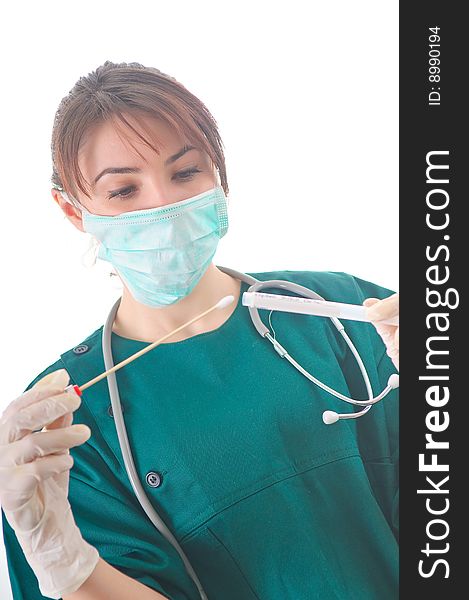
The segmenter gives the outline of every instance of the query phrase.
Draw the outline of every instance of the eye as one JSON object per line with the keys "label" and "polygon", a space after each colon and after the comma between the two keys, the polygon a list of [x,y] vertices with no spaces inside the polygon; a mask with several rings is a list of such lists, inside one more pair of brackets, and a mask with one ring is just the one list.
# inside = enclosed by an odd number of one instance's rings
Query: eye
{"label": "eye", "polygon": [[[127,198],[131,197],[136,190],[136,186],[128,186],[109,193],[107,197],[110,199],[117,197],[120,198]],[[196,167],[193,167],[176,173],[172,178],[183,181],[189,181],[198,173],[203,172]]]}
{"label": "eye", "polygon": [[193,178],[196,173],[200,173],[202,171],[195,167],[192,168],[188,169],[179,172],[174,175],[174,178],[185,181],[187,181]]}
{"label": "eye", "polygon": [[129,187],[122,188],[113,192],[110,192],[108,196],[109,199],[116,197],[127,198],[125,197],[130,197],[135,190],[135,186],[127,186]]}

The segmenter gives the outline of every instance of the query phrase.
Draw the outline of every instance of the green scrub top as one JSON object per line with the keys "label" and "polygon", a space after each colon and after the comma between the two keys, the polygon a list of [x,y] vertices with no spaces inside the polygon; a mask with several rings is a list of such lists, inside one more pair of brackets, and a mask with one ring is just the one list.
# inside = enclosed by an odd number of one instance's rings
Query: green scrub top
{"label": "green scrub top", "polygon": [[[312,384],[257,333],[240,298],[249,285],[243,283],[235,312],[219,328],[173,343],[164,343],[116,372],[129,440],[139,478],[150,500],[186,553],[210,600],[385,600],[398,598],[398,390],[394,390],[361,418],[324,425],[322,411],[351,412],[354,408]],[[197,590],[176,551],[151,523],[134,495],[124,464],[112,415],[106,379],[84,391],[81,405],[74,414],[74,423],[86,423],[93,433],[86,443],[70,450],[75,462],[70,474],[69,499],[76,522],[86,540],[98,549],[100,556],[117,569],[173,600],[199,600]],[[360,371],[349,349],[329,318],[274,312],[271,319],[277,339],[305,369],[341,393],[361,400],[368,397]],[[259,279],[286,279],[307,286],[328,300],[361,304],[366,297],[387,298],[393,291],[344,273],[283,270],[250,274]],[[381,392],[395,369],[373,324],[344,321],[345,327],[365,363],[375,395]],[[33,379],[27,389],[47,373],[65,367],[73,383],[81,385],[104,371],[101,327]],[[43,599],[34,576],[2,511],[4,539],[14,600]],[[112,334],[112,349],[115,364],[149,344]],[[258,313],[267,325],[269,311]]]}

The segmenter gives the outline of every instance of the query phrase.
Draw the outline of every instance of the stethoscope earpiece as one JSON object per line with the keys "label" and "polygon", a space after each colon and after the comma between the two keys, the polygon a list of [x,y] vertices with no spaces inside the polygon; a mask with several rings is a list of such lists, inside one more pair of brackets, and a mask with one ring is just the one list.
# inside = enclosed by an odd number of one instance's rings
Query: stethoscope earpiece
{"label": "stethoscope earpiece", "polygon": [[327,410],[328,411],[324,411],[322,418],[323,418],[323,422],[328,425],[331,424],[336,423],[339,419],[339,414],[333,411]]}

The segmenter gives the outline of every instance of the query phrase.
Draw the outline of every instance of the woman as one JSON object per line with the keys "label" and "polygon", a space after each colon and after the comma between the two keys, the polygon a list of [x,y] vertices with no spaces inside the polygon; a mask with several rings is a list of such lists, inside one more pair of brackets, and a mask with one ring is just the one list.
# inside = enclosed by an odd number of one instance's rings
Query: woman
{"label": "woman", "polygon": [[[116,372],[127,433],[141,485],[182,551],[155,527],[140,506],[123,465],[106,378],[85,390],[81,398],[65,386],[85,383],[105,371],[99,328],[45,369],[5,411],[0,422],[0,496],[10,577],[15,600],[44,598],[147,598],[239,600],[315,599],[368,600],[397,598],[397,502],[398,410],[396,389],[365,416],[326,426],[320,417],[325,409],[346,410],[336,398],[312,384],[275,353],[255,331],[240,298],[248,286],[212,263],[218,241],[227,231],[226,202],[228,187],[222,145],[215,122],[206,107],[177,81],[153,68],[108,62],[80,80],[58,107],[52,137],[52,196],[74,226],[91,234],[99,243],[99,257],[112,263],[123,284],[123,293],[112,328],[112,353],[115,365],[230,294],[236,299],[231,305],[207,315]],[[373,389],[380,391],[398,366],[398,328],[378,322],[398,313],[398,297],[389,290],[344,273],[302,271],[250,273],[259,279],[286,279],[308,287],[329,300],[367,305],[376,327],[349,321],[346,329],[366,365]],[[342,393],[357,398],[367,398],[365,386],[353,356],[329,319],[275,312],[275,332],[304,368]],[[84,432],[70,423],[84,423]]]}

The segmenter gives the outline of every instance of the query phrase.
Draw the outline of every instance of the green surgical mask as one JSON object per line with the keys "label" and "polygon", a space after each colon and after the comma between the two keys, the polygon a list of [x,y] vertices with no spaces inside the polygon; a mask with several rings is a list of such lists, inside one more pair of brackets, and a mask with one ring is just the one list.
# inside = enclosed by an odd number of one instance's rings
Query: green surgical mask
{"label": "green surgical mask", "polygon": [[81,206],[84,230],[92,235],[100,242],[97,257],[111,263],[137,301],[152,307],[161,307],[175,303],[191,293],[212,261],[220,239],[226,234],[228,227],[227,203],[223,188],[219,186],[187,199],[155,208],[127,212],[114,216],[94,215]]}

